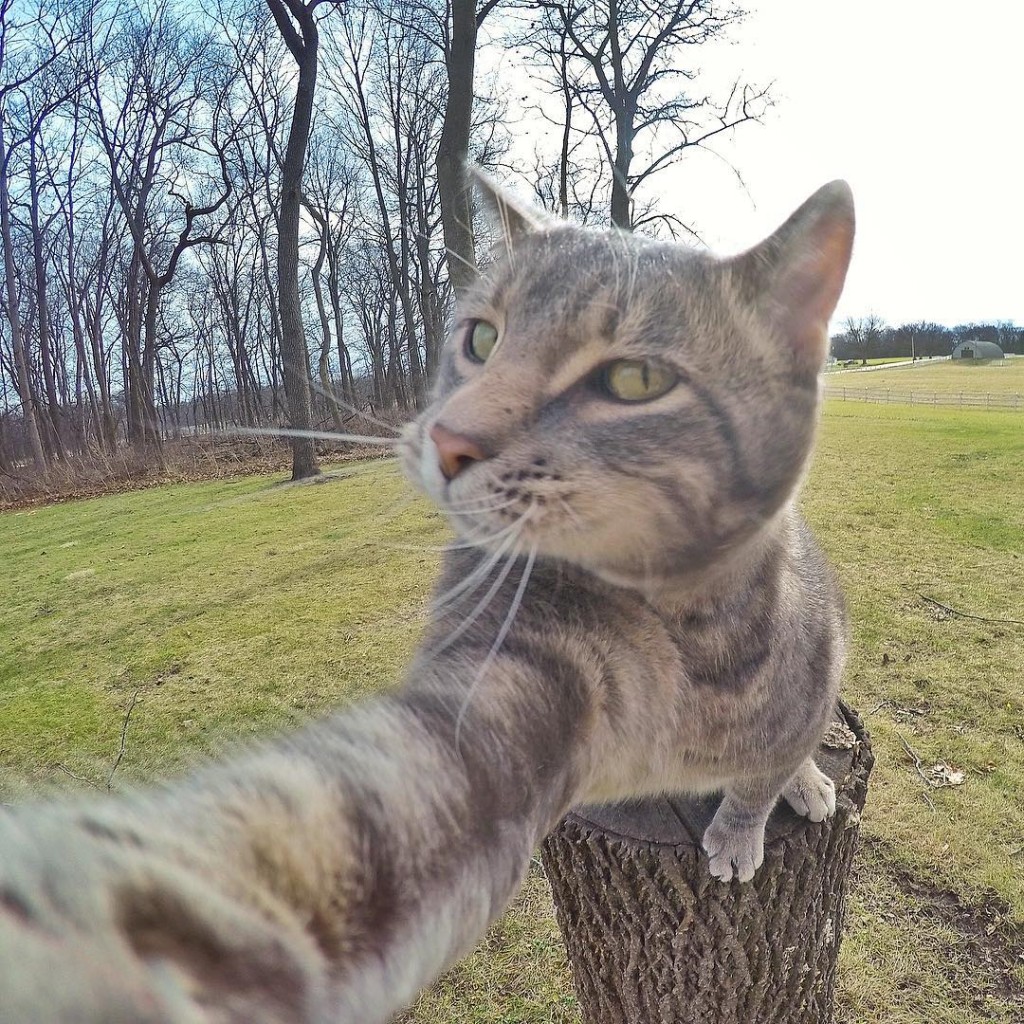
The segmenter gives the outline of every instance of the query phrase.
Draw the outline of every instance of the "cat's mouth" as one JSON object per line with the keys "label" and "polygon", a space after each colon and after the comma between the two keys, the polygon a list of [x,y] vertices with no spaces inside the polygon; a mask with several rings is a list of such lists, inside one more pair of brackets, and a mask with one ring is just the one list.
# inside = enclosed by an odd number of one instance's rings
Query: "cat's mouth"
{"label": "cat's mouth", "polygon": [[551,466],[548,458],[542,455],[529,456],[515,462],[502,455],[477,462],[451,477],[443,471],[437,448],[423,425],[411,424],[405,431],[399,443],[399,453],[403,469],[408,479],[429,497],[448,518],[461,541],[484,548],[513,550],[517,547],[549,548],[565,526],[574,523],[578,530],[583,525],[573,506],[574,495],[559,471]]}
{"label": "cat's mouth", "polygon": [[[567,498],[553,493],[526,477],[519,478],[522,470],[501,470],[497,467],[477,466],[463,477],[445,482],[437,493],[430,494],[446,515],[462,541],[484,548],[513,550],[517,547],[542,547],[549,549],[571,509]],[[563,514],[560,522],[555,507],[562,504],[568,512]]]}

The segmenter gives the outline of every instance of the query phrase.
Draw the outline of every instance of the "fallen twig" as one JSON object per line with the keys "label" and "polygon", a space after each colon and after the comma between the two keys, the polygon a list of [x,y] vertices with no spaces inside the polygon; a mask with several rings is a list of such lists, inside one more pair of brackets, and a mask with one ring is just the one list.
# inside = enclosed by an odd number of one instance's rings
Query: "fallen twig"
{"label": "fallen twig", "polygon": [[99,789],[98,783],[94,780],[71,771],[64,763],[56,762],[53,767],[74,779],[88,784]]}
{"label": "fallen twig", "polygon": [[1001,618],[994,618],[977,615],[959,610],[926,595],[918,593],[918,597],[924,601],[929,603],[953,615],[978,621],[994,623],[1019,625],[1024,627],[1024,621],[1020,620]]}
{"label": "fallen twig", "polygon": [[126,736],[130,718],[138,699],[140,690],[136,689],[132,697],[126,712],[122,725],[119,750],[113,765],[108,776],[106,785],[109,793],[111,789],[113,777],[122,760],[126,750]]}
{"label": "fallen twig", "polygon": [[933,813],[936,811],[934,804],[929,795],[927,790],[931,788],[932,784],[925,773],[922,767],[922,762],[919,756],[907,742],[900,733],[896,734],[908,755],[912,758],[916,770],[926,787],[922,795]]}

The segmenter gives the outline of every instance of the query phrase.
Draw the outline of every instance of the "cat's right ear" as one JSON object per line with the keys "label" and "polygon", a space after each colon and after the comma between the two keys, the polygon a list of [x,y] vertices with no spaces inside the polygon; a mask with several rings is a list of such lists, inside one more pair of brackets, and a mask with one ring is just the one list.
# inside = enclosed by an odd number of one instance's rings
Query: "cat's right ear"
{"label": "cat's right ear", "polygon": [[477,166],[471,164],[466,166],[466,173],[487,210],[496,233],[500,235],[506,249],[510,250],[525,236],[543,228],[543,218],[536,210],[521,202],[500,186],[485,172]]}
{"label": "cat's right ear", "polygon": [[822,187],[798,208],[782,226],[763,242],[729,262],[749,300],[767,316],[777,337],[786,345],[790,356],[800,368],[816,374],[824,361],[828,343],[827,326],[840,297],[851,257],[855,224],[852,192],[845,181],[834,181]]}

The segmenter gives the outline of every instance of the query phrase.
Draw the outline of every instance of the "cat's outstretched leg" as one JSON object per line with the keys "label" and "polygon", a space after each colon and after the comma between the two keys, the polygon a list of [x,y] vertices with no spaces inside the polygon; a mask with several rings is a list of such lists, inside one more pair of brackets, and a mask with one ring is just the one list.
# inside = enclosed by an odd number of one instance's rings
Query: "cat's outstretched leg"
{"label": "cat's outstretched leg", "polygon": [[782,794],[794,811],[814,822],[821,822],[835,814],[836,804],[835,789],[832,780],[819,769],[812,758],[807,758],[787,784]]}
{"label": "cat's outstretched leg", "polygon": [[711,874],[723,881],[729,881],[734,877],[741,882],[749,881],[763,861],[765,824],[780,794],[781,781],[738,780],[726,788],[722,802],[705,832],[702,844],[709,857]]}

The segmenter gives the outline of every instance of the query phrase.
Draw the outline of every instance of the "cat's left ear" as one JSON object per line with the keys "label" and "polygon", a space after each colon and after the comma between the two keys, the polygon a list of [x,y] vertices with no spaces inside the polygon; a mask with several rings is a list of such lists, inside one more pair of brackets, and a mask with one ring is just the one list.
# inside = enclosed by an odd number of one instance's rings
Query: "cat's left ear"
{"label": "cat's left ear", "polygon": [[827,326],[841,294],[851,256],[855,225],[853,196],[847,182],[839,180],[823,186],[795,211],[785,223],[765,241],[730,261],[745,293],[769,317],[772,326],[800,367],[816,374],[824,361],[828,343]]}
{"label": "cat's left ear", "polygon": [[506,246],[510,248],[524,236],[543,229],[544,219],[536,210],[521,202],[500,186],[486,173],[480,168],[474,165],[467,165],[466,172],[487,209],[497,232],[499,232]]}

